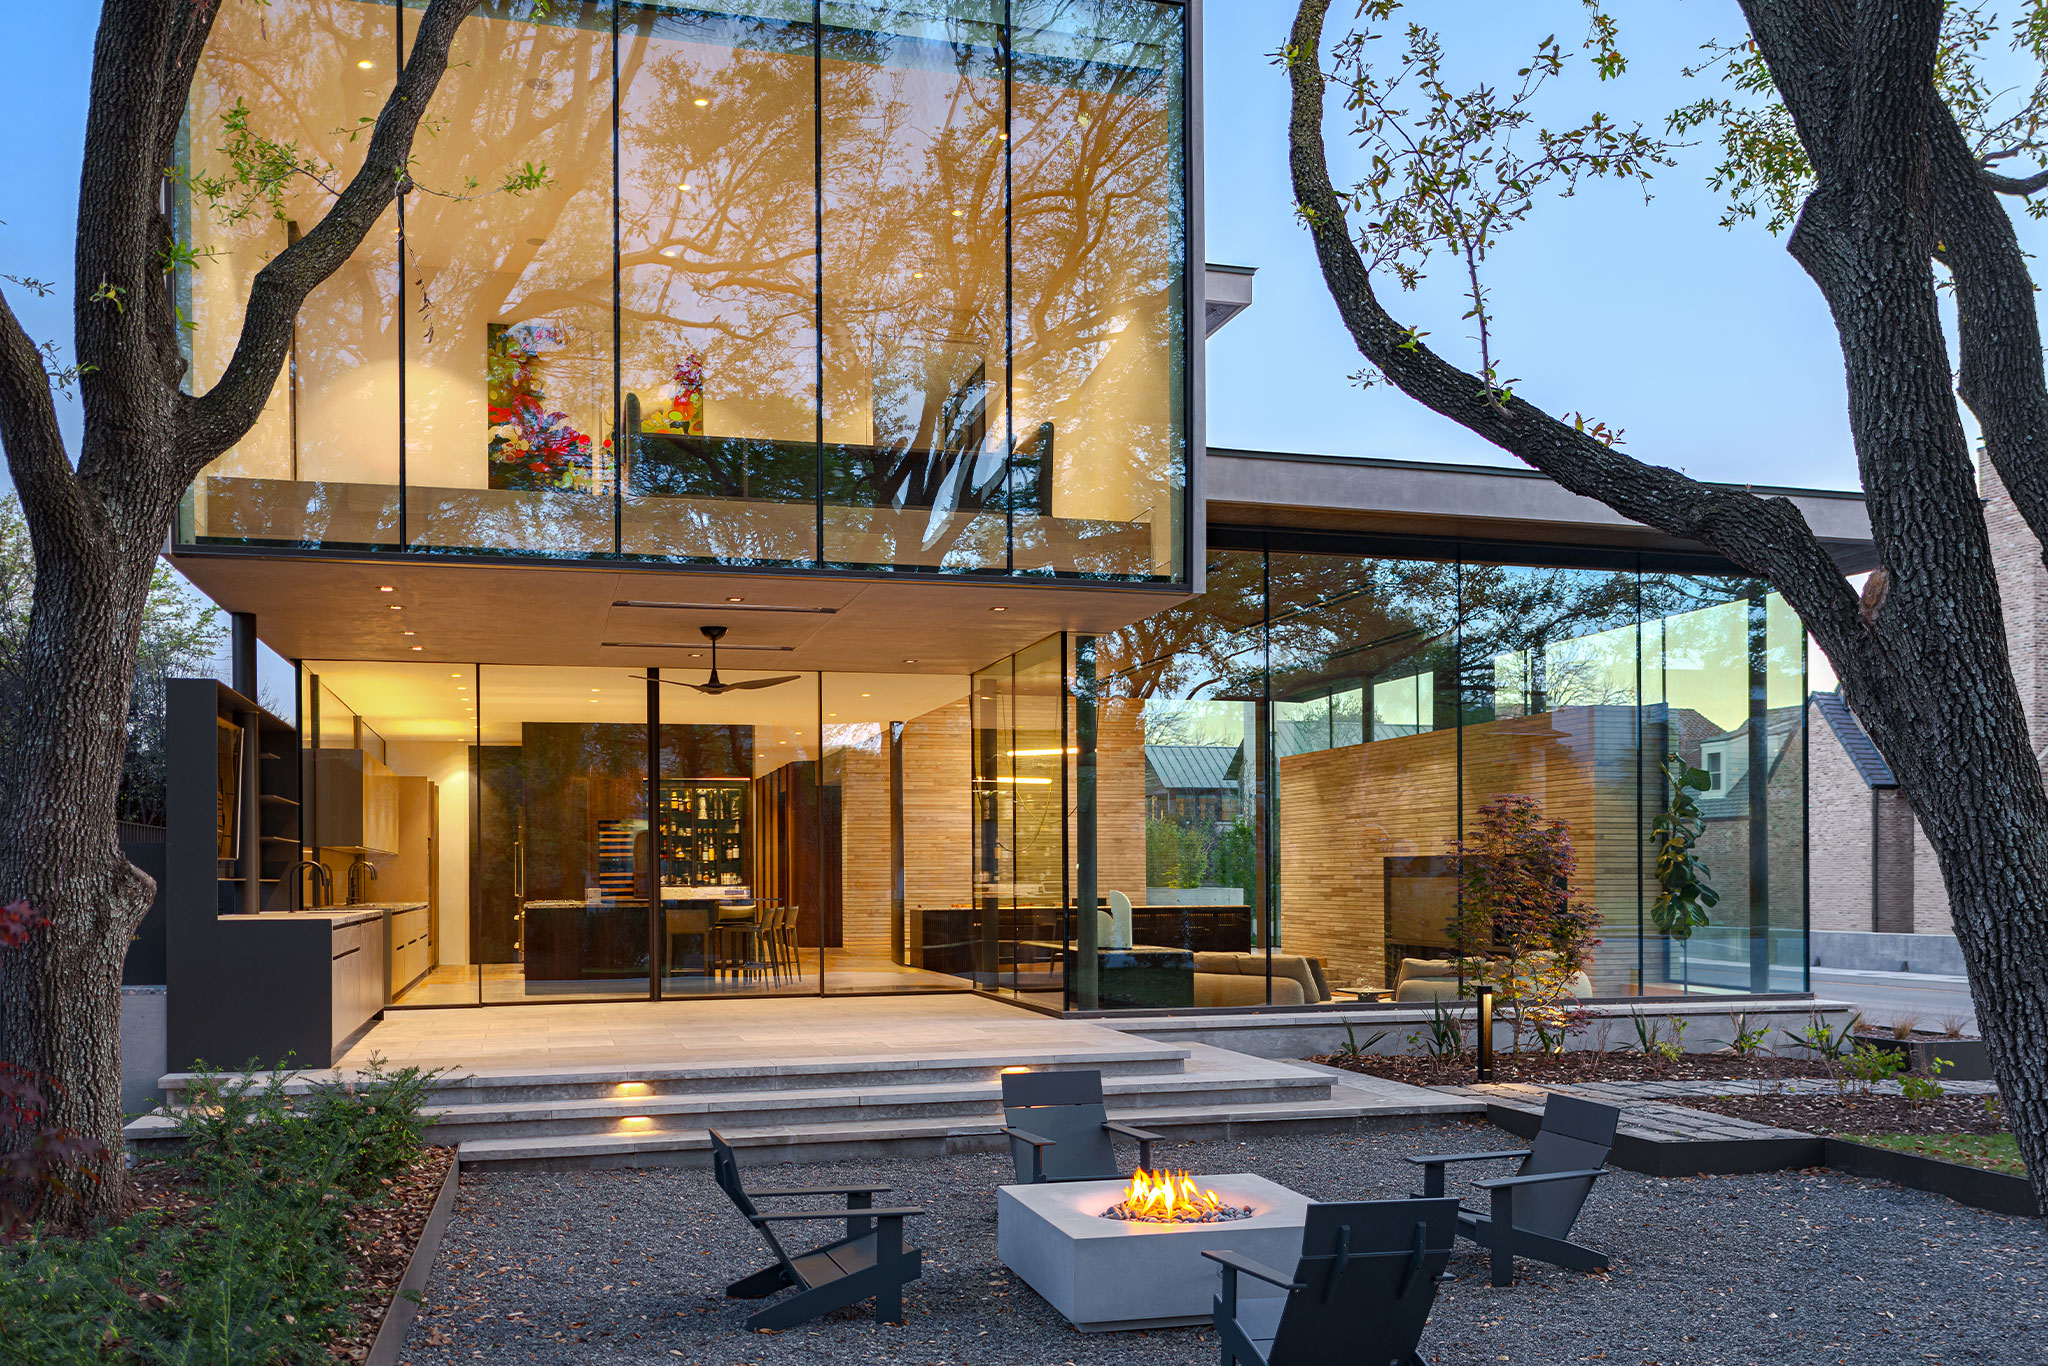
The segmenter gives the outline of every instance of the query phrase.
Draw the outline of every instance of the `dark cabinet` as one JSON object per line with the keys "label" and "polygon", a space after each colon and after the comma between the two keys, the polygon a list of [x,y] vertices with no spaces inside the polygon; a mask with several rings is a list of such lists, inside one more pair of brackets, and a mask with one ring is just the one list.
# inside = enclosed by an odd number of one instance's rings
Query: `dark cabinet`
{"label": "dark cabinet", "polygon": [[365,853],[393,854],[399,851],[398,779],[381,760],[361,749],[328,748],[311,751],[315,796],[313,844],[318,848]]}

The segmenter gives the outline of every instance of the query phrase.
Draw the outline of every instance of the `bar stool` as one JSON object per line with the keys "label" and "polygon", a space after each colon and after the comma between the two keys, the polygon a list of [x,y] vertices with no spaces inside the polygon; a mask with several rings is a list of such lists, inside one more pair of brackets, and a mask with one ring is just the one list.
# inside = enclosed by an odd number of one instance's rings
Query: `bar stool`
{"label": "bar stool", "polygon": [[737,973],[743,982],[763,973],[767,966],[762,956],[762,911],[758,902],[727,903],[718,907],[715,929],[720,947],[721,971]]}
{"label": "bar stool", "polygon": [[779,951],[788,963],[795,978],[800,982],[804,977],[800,950],[796,940],[796,926],[801,911],[795,904],[785,904],[781,910],[776,929]]}

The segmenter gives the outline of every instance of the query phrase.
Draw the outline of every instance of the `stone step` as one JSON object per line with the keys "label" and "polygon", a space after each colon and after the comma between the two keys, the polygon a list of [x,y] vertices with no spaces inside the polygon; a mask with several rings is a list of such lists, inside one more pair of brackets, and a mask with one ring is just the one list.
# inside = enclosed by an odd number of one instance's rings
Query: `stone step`
{"label": "stone step", "polygon": [[[637,1064],[589,1066],[466,1069],[439,1081],[428,1093],[428,1106],[474,1105],[617,1097],[626,1085],[638,1096],[688,1096],[764,1090],[842,1089],[854,1078],[886,1079],[886,1084],[937,1085],[994,1081],[1006,1067],[1024,1066],[1034,1070],[1092,1069],[1110,1078],[1177,1075],[1185,1069],[1189,1048],[1131,1039],[1132,1046],[1072,1052],[1022,1050],[1000,1054],[906,1055],[764,1063],[757,1060],[659,1065]],[[351,1074],[330,1068],[297,1072],[284,1088],[290,1094],[304,1094],[316,1084],[343,1079]],[[173,1073],[159,1079],[172,1105],[196,1078],[193,1073]]]}
{"label": "stone step", "polygon": [[[722,1093],[705,1096],[656,1095],[436,1107],[429,1111],[434,1142],[563,1133],[617,1133],[631,1119],[639,1132],[706,1127],[753,1129],[799,1122],[810,1125],[875,1121],[1000,1116],[1000,1084],[988,1082],[949,1086],[888,1085]],[[1108,1103],[1141,1119],[1156,1109],[1326,1099],[1330,1092],[1327,1078],[1290,1071],[1277,1075],[1239,1074],[1207,1070],[1186,1075],[1105,1079]]]}
{"label": "stone step", "polygon": [[[812,1162],[929,1156],[1006,1150],[1000,1118],[960,1117],[778,1125],[748,1128],[716,1126],[736,1148],[745,1151],[750,1165],[773,1161]],[[1111,1116],[1149,1129],[1174,1142],[1244,1135],[1247,1131],[1284,1132],[1308,1129],[1348,1129],[1378,1125],[1408,1127],[1445,1115],[1482,1110],[1483,1106],[1434,1104],[1402,1107],[1333,1098],[1283,1102],[1246,1102],[1113,1112]],[[564,1134],[470,1140],[460,1145],[462,1163],[506,1169],[710,1164],[709,1137],[702,1127],[630,1133]]]}

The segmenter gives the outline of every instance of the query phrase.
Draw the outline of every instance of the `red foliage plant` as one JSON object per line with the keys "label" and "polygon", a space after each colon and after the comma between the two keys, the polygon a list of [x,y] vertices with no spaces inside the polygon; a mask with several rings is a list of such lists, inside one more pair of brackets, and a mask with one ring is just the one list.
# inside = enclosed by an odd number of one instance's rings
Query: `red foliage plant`
{"label": "red foliage plant", "polygon": [[[105,1161],[108,1152],[102,1144],[49,1122],[50,1104],[44,1088],[54,1083],[40,1073],[9,1063],[0,1063],[0,1141],[7,1145],[0,1152],[0,1241],[14,1238],[33,1225],[49,1195],[69,1196],[74,1178],[99,1181],[95,1167]],[[0,906],[0,951],[22,947],[45,922],[24,900]]]}

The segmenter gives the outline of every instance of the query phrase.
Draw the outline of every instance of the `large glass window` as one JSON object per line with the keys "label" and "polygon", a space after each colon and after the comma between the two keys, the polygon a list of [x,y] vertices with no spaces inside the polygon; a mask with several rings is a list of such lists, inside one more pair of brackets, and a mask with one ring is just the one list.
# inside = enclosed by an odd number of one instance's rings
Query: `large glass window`
{"label": "large glass window", "polygon": [[1320,963],[1327,981],[1384,983],[1406,958],[1439,959],[1446,948],[1441,894],[1451,870],[1446,856],[1458,833],[1460,737],[1456,704],[1459,567],[1455,560],[1389,559],[1275,552],[1269,557],[1274,824],[1278,891],[1278,953]]}
{"label": "large glass window", "polygon": [[[1151,581],[1185,578],[1187,436],[1184,10],[1161,0],[940,0],[909,9],[877,0],[734,0],[692,9],[627,0],[489,0],[463,26],[417,143],[406,194],[347,267],[308,301],[287,371],[264,422],[196,484],[180,534],[190,543],[242,543]],[[253,129],[332,163],[244,217],[190,202],[182,224],[204,255],[183,281],[191,306],[195,382],[214,383],[231,352],[249,278],[320,213],[354,164],[424,0],[281,0],[222,20],[195,87],[184,158],[198,176],[218,174],[239,100]]]}
{"label": "large glass window", "polygon": [[1183,405],[1186,236],[1180,11],[1144,0],[1011,0],[1017,70],[1011,94],[1014,409],[1011,481],[1016,565],[1021,570],[1106,577],[1176,577],[1184,540],[1186,439]]}
{"label": "large glass window", "polygon": [[[193,392],[202,393],[219,381],[239,341],[245,301],[257,272],[331,209],[335,191],[361,166],[366,144],[352,133],[377,115],[390,91],[399,53],[398,11],[350,0],[276,0],[267,6],[228,5],[218,17],[192,86],[177,220],[196,257],[181,278]],[[255,426],[195,480],[182,511],[179,534],[189,541],[393,548],[400,538],[400,269],[395,207],[371,231],[351,258],[308,297],[297,320],[285,365]],[[291,178],[270,198],[231,184],[206,192],[231,178],[237,127],[256,137],[290,145],[324,174]]]}
{"label": "large glass window", "polygon": [[875,0],[826,0],[822,65],[823,320],[824,560],[851,566],[1002,571],[1008,558],[1001,501],[1007,378],[1005,317],[1006,207],[1005,79],[1001,0],[935,0],[914,9]]}
{"label": "large glass window", "polygon": [[[1781,598],[1750,578],[1645,569],[1633,555],[1563,555],[1551,565],[1446,545],[1440,556],[1261,544],[1258,533],[1222,535],[1245,550],[1212,551],[1207,596],[1090,643],[1101,674],[1074,670],[1076,706],[1094,701],[1099,742],[1092,875],[1105,891],[1135,880],[1115,865],[1124,849],[1147,851],[1146,902],[1156,907],[1197,882],[1201,899],[1221,903],[1241,884],[1252,916],[1214,919],[1242,937],[1235,963],[1185,924],[1176,943],[1191,951],[1186,987],[1150,984],[1203,1005],[1390,999],[1413,1003],[1464,990],[1448,928],[1462,897],[1459,854],[1495,810],[1526,803],[1543,825],[1563,828],[1575,864],[1565,891],[1598,914],[1600,941],[1576,989],[1581,996],[1797,991],[1805,989],[1804,632]],[[1712,775],[1700,856],[1721,899],[1707,927],[1679,939],[1656,927],[1652,822],[1670,797],[1662,767],[1673,757]],[[1112,754],[1143,753],[1143,827],[1117,804]],[[1069,1004],[1117,1006],[1107,992],[1087,1000],[1070,988]],[[1092,872],[1078,853],[1072,880],[1085,888]]]}
{"label": "large glass window", "polygon": [[[614,548],[611,14],[608,3],[556,6],[535,21],[533,0],[491,0],[461,26],[414,152],[414,192],[405,196],[406,342],[406,528],[411,548],[581,556]],[[496,188],[509,171],[528,164],[547,167],[546,184],[517,194]]]}
{"label": "large glass window", "polygon": [[810,0],[760,0],[740,13],[626,3],[619,8],[619,313],[624,441],[622,548],[629,554],[746,563],[806,564],[816,559],[818,482],[815,31]]}

